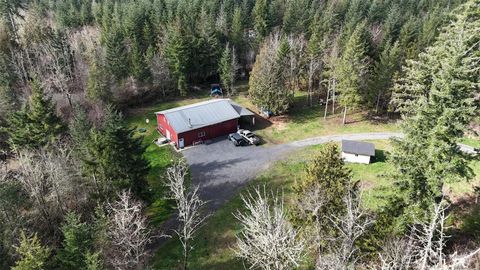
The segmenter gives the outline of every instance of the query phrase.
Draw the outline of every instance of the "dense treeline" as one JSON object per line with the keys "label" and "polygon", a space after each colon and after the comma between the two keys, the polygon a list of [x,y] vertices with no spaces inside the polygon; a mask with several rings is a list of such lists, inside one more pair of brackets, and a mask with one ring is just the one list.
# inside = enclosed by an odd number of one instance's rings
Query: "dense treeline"
{"label": "dense treeline", "polygon": [[[196,84],[221,81],[230,95],[236,78],[249,78],[251,100],[259,107],[277,114],[288,113],[296,91],[307,91],[310,105],[324,101],[327,106],[342,106],[345,117],[349,110],[362,106],[380,113],[394,108],[412,118],[404,124],[405,140],[396,142],[394,156],[399,197],[391,199],[398,208],[385,210],[388,215],[398,218],[375,226],[371,244],[358,248],[378,251],[380,238],[397,222],[409,222],[414,214],[440,200],[444,181],[472,178],[466,157],[459,152],[456,142],[475,113],[472,90],[478,82],[478,59],[468,54],[470,46],[478,45],[478,37],[467,38],[478,34],[478,1],[457,10],[465,18],[455,17],[449,12],[465,1],[445,0],[335,0],[331,1],[301,0],[294,1],[280,0],[117,0],[10,0],[0,2],[0,147],[8,150],[13,168],[1,163],[0,187],[0,267],[19,269],[140,269],[145,262],[145,247],[151,238],[141,203],[153,200],[145,180],[149,165],[143,156],[144,146],[123,123],[122,114],[115,109],[136,102],[172,95],[188,96]],[[300,199],[327,185],[332,189],[328,199],[331,206],[321,210],[326,213],[347,214],[347,209],[342,208],[349,176],[340,160],[334,158],[338,151],[332,147],[321,154],[332,156],[330,164],[323,164],[321,159],[307,169],[307,182],[294,188]],[[311,226],[330,237],[338,233],[308,209],[296,209],[294,223]],[[437,41],[438,31],[455,18],[457,23],[445,28]],[[325,249],[327,242],[317,242],[317,250]],[[453,68],[447,69],[441,65],[445,60]],[[349,267],[351,258],[343,262]]]}
{"label": "dense treeline", "polygon": [[[186,95],[193,84],[218,80],[220,60],[227,43],[236,54],[235,77],[243,76],[252,69],[256,55],[262,48],[271,47],[266,37],[275,33],[283,39],[296,37],[301,43],[295,48],[289,48],[288,61],[293,62],[289,72],[297,81],[286,83],[287,88],[324,92],[326,88],[338,88],[337,93],[346,93],[339,101],[344,106],[366,105],[381,110],[386,108],[389,102],[392,79],[406,59],[415,59],[419,53],[435,39],[438,27],[448,20],[446,13],[461,1],[444,0],[440,1],[316,1],[312,0],[292,1],[279,0],[271,1],[234,0],[216,1],[183,1],[149,0],[138,1],[88,0],[34,1],[14,0],[2,7],[3,34],[1,38],[1,61],[6,63],[2,81],[2,96],[8,96],[9,100],[21,97],[25,91],[19,91],[35,75],[46,84],[49,92],[60,94],[71,104],[73,99],[86,98],[92,102],[112,102],[121,103],[130,101],[132,96],[149,96],[168,93]],[[350,77],[352,70],[356,75]]]}

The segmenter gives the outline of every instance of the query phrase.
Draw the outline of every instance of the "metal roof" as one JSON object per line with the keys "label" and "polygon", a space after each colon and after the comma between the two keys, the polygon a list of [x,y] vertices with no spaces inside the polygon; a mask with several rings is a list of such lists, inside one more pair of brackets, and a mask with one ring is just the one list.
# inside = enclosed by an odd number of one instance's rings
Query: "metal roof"
{"label": "metal roof", "polygon": [[230,100],[229,100],[232,106],[237,112],[240,116],[252,116],[255,114],[249,110],[250,109],[245,108],[238,104]]}
{"label": "metal roof", "polygon": [[346,140],[342,140],[342,152],[353,154],[363,155],[370,156],[375,156],[375,145],[371,143],[356,141]]}
{"label": "metal roof", "polygon": [[177,134],[196,129],[215,124],[238,118],[240,117],[239,113],[232,106],[229,99],[215,99],[206,101],[184,106],[158,112],[155,114],[163,114],[166,118],[170,126],[174,129]]}

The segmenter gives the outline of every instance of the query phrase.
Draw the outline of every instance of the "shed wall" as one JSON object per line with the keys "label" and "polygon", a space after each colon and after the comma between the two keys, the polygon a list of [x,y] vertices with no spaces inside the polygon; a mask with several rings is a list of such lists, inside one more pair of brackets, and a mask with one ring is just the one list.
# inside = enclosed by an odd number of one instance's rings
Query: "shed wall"
{"label": "shed wall", "polygon": [[369,164],[371,160],[371,157],[369,156],[362,155],[358,155],[342,152],[341,156],[344,160],[345,162],[356,163]]}

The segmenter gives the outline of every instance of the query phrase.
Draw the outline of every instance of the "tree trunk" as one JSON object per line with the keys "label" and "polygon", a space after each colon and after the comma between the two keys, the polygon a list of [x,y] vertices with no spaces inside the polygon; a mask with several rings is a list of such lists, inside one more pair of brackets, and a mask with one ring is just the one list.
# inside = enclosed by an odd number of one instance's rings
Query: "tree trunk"
{"label": "tree trunk", "polygon": [[335,112],[335,101],[336,97],[335,93],[336,89],[336,80],[333,80],[333,86],[332,90],[333,92],[332,107],[332,113],[334,116]]}
{"label": "tree trunk", "polygon": [[188,262],[188,258],[189,254],[188,249],[188,241],[189,240],[185,241],[184,252],[184,262],[183,269],[186,270],[187,270]]}
{"label": "tree trunk", "polygon": [[325,121],[327,117],[328,105],[330,90],[331,86],[330,85],[330,80],[328,80],[327,95],[325,104],[324,119]]}
{"label": "tree trunk", "polygon": [[73,104],[71,94],[72,93],[66,92],[66,94],[65,94],[70,107],[73,108]]}
{"label": "tree trunk", "polygon": [[381,91],[379,91],[377,95],[376,107],[375,111],[377,115],[378,114],[378,110],[380,101]]}
{"label": "tree trunk", "polygon": [[312,61],[314,60],[311,60],[309,65],[308,80],[308,101],[310,108],[313,104],[313,84],[313,75],[314,69]]}
{"label": "tree trunk", "polygon": [[346,105],[344,109],[343,120],[343,125],[347,124],[346,123],[347,108],[347,107]]}

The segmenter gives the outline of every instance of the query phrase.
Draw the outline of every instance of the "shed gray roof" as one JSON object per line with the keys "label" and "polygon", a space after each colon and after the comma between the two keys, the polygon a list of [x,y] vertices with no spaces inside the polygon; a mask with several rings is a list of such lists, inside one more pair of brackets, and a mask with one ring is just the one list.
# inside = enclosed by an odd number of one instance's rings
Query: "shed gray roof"
{"label": "shed gray roof", "polygon": [[353,154],[363,155],[368,156],[375,156],[375,145],[371,143],[356,141],[346,140],[342,140],[342,152]]}
{"label": "shed gray roof", "polygon": [[235,102],[229,100],[232,106],[237,112],[240,116],[253,116],[254,114],[253,112],[248,109],[243,107]]}
{"label": "shed gray roof", "polygon": [[215,99],[206,101],[184,106],[158,112],[155,114],[163,114],[166,118],[170,126],[174,129],[177,134],[207,126],[219,123],[238,118],[240,117],[239,113],[232,106],[229,99]]}

